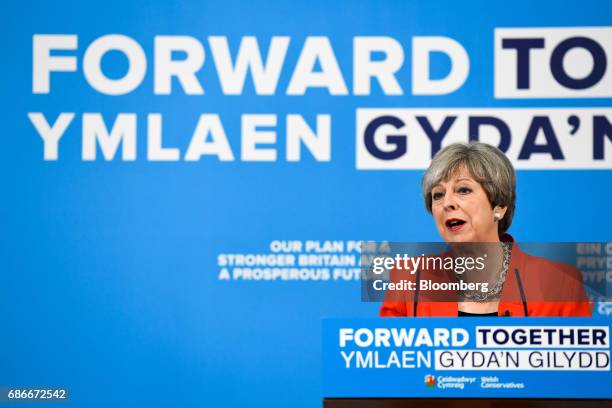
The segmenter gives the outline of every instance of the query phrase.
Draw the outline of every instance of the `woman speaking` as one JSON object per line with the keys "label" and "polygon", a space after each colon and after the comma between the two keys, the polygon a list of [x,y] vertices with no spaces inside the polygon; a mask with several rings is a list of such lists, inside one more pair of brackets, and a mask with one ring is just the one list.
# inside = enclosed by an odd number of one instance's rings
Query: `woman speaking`
{"label": "woman speaking", "polygon": [[[380,316],[460,316],[591,316],[591,307],[585,295],[580,273],[575,267],[524,253],[506,231],[510,227],[514,214],[516,198],[516,178],[512,164],[500,150],[488,144],[475,142],[452,144],[438,152],[433,159],[422,180],[422,190],[426,208],[432,215],[440,236],[450,247],[452,256],[485,253],[486,269],[475,274],[459,274],[456,270],[446,274],[420,268],[410,278],[416,281],[415,290],[387,292]],[[419,291],[420,281],[433,278],[438,281],[468,281],[486,283],[487,291],[468,290],[455,291],[449,296]],[[397,271],[392,271],[391,280],[397,279]]]}

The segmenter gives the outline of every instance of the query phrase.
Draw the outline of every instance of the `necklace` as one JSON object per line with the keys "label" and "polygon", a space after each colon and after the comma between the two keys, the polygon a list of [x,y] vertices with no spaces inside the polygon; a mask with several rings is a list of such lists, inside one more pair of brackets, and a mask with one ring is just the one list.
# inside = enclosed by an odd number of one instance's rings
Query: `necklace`
{"label": "necklace", "polygon": [[[501,293],[509,267],[511,255],[511,251],[512,243],[501,243],[503,255],[502,264],[494,281],[489,287],[487,293],[480,290],[472,290],[460,291],[458,293],[460,301],[487,302],[497,300],[501,297]],[[462,279],[458,277],[458,279]]]}

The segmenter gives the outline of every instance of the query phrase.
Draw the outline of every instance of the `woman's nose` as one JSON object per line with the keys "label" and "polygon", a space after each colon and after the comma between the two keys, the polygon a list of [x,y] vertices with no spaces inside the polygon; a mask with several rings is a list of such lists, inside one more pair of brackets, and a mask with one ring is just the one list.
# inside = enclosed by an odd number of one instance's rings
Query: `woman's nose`
{"label": "woman's nose", "polygon": [[450,211],[455,210],[457,209],[457,205],[452,194],[445,194],[443,200],[443,206],[445,210]]}

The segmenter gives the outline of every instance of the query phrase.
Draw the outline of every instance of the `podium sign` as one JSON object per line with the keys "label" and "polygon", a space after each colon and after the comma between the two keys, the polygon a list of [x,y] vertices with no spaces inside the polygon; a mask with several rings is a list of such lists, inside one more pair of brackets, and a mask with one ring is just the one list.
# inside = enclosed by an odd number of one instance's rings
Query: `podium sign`
{"label": "podium sign", "polygon": [[324,319],[322,331],[323,371],[323,393],[325,398],[545,398],[612,399],[612,373],[610,369],[610,321],[606,319],[586,318],[473,318],[460,318]]}

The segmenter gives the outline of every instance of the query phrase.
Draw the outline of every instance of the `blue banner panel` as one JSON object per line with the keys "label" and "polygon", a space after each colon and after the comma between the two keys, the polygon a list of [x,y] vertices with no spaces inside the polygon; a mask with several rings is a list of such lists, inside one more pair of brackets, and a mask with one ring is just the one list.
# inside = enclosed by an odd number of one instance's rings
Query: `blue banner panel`
{"label": "blue banner panel", "polygon": [[[66,390],[65,406],[95,408],[122,407],[319,407],[321,402],[320,323],[321,316],[374,317],[380,304],[360,302],[360,241],[439,242],[443,240],[423,202],[421,179],[434,154],[451,143],[478,140],[499,147],[516,169],[516,209],[509,232],[517,242],[612,242],[612,188],[612,2],[540,0],[492,1],[318,0],[90,0],[23,0],[3,3],[0,15],[2,60],[0,67],[0,389],[18,389],[16,400],[33,389]],[[610,283],[612,278],[597,262],[585,278],[592,285]],[[612,317],[612,304],[599,297],[594,313]]]}
{"label": "blue banner panel", "polygon": [[451,319],[443,318],[409,319],[324,319],[322,336],[323,372],[323,396],[329,398],[572,398],[607,399],[612,398],[612,373],[610,369],[610,321],[605,319],[577,318],[473,318]]}

